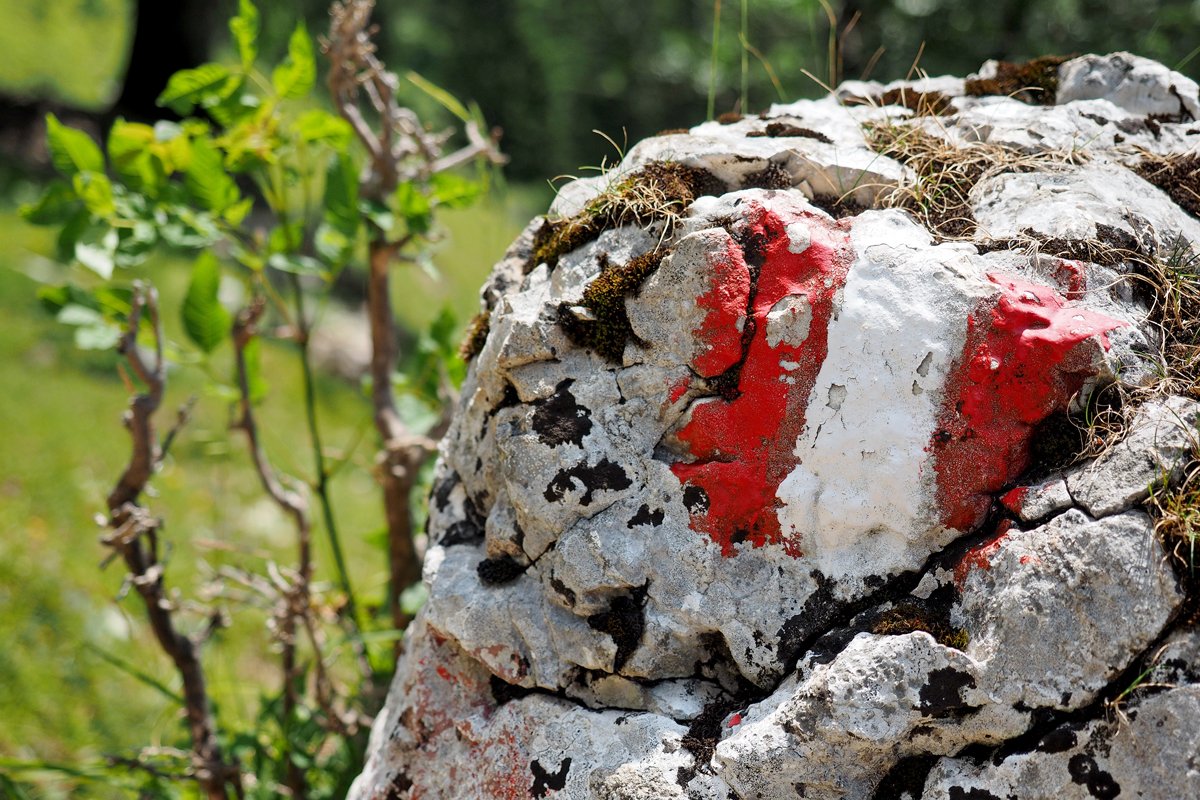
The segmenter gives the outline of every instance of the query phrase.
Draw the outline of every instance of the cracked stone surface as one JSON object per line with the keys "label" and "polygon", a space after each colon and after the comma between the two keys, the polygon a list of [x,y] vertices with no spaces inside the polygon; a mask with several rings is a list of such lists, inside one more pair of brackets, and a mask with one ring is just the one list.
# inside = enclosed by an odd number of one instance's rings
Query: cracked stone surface
{"label": "cracked stone surface", "polygon": [[[842,105],[846,97],[880,97],[902,84],[846,84],[827,99],[774,106],[764,116],[641,141],[611,174],[565,185],[550,212],[572,215],[617,178],[667,158],[704,170],[726,190],[694,199],[678,225],[610,229],[549,265],[531,259],[540,217],[515,241],[480,293],[490,332],[470,368],[435,470],[424,578],[431,596],[409,629],[390,695],[373,728],[368,762],[350,796],[362,800],[434,798],[884,798],[912,763],[921,767],[903,788],[909,797],[1194,797],[1200,756],[1200,645],[1182,620],[1193,615],[1141,503],[1153,482],[1171,480],[1193,445],[1199,406],[1180,396],[1145,404],[1125,440],[1097,459],[1048,476],[1030,462],[1040,422],[1082,408],[1091,389],[1117,380],[1144,387],[1160,370],[1157,333],[1123,263],[1115,267],[936,238],[901,210],[868,210],[836,220],[814,203],[834,193],[870,206],[912,175],[903,163],[870,152],[862,122],[911,115],[903,106]],[[950,142],[987,140],[1033,150],[1076,148],[1076,165],[991,178],[971,194],[982,233],[1035,231],[1072,240],[1119,235],[1150,253],[1182,238],[1200,243],[1200,224],[1128,168],[1132,143],[1159,154],[1185,151],[1193,141],[1182,119],[1198,111],[1196,84],[1154,63],[1120,53],[1062,65],[1058,106],[1034,107],[1006,97],[965,97],[962,78],[934,78],[903,84],[905,90],[946,93],[956,109],[936,127]],[[659,247],[662,262],[623,302],[629,333],[619,364],[573,342],[562,319],[595,320],[583,292],[598,275]],[[1157,656],[1163,685],[1126,693],[1116,728],[1105,707]]]}

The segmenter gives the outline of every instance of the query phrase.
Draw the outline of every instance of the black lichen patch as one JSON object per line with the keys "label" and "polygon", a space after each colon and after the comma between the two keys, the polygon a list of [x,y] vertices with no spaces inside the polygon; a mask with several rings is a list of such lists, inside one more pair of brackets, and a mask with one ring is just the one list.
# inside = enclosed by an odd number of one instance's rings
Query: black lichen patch
{"label": "black lichen patch", "polygon": [[635,293],[649,276],[657,270],[665,254],[663,248],[656,249],[632,259],[621,267],[609,264],[606,256],[601,258],[601,273],[585,288],[580,305],[591,312],[595,319],[582,319],[565,303],[558,308],[559,322],[569,339],[576,345],[593,351],[612,362],[621,363],[626,343],[634,334],[626,313],[625,298]]}
{"label": "black lichen patch", "polygon": [[906,796],[916,799],[921,797],[928,775],[939,757],[932,755],[920,755],[902,759],[888,772],[877,786],[871,800],[897,800]]}
{"label": "black lichen patch", "polygon": [[1200,217],[1200,156],[1192,154],[1172,157],[1146,157],[1134,170],[1142,177],[1167,193],[1175,203],[1196,217]]}
{"label": "black lichen patch", "polygon": [[568,443],[582,447],[584,437],[591,431],[593,424],[590,419],[590,410],[578,404],[570,389],[574,381],[566,378],[556,386],[554,394],[547,398],[534,403],[535,408],[531,423],[542,444],[553,447]]}
{"label": "black lichen patch", "polygon": [[587,620],[590,627],[610,636],[617,648],[614,659],[613,672],[618,673],[640,643],[644,629],[644,619],[643,604],[645,597],[645,586],[635,591],[635,596],[618,596],[611,601],[609,610],[589,616]]}
{"label": "black lichen patch", "polygon": [[1121,787],[1107,771],[1101,770],[1093,757],[1085,754],[1078,754],[1070,759],[1068,763],[1068,770],[1074,783],[1086,786],[1090,795],[1101,800],[1111,800],[1121,794]]}
{"label": "black lichen patch", "polygon": [[604,458],[593,467],[582,461],[569,469],[560,471],[549,483],[543,495],[548,502],[558,502],[565,498],[568,492],[575,487],[577,480],[586,490],[578,502],[582,506],[590,505],[595,491],[604,490],[622,490],[630,487],[632,482],[622,467],[608,458]]}
{"label": "black lichen patch", "polygon": [[565,786],[572,759],[566,756],[560,764],[556,772],[550,774],[537,759],[531,760],[530,767],[533,778],[531,789],[531,796],[535,798],[545,797],[551,791],[562,790]]}
{"label": "black lichen patch", "polygon": [[498,705],[503,705],[512,700],[518,700],[532,693],[532,689],[526,688],[519,685],[509,683],[498,676],[492,675],[489,680],[489,687],[493,698]]}
{"label": "black lichen patch", "polygon": [[652,162],[617,182],[590,202],[580,213],[570,218],[545,220],[535,235],[532,254],[526,265],[526,273],[542,262],[554,269],[560,256],[597,239],[603,231],[630,224],[646,225],[661,220],[672,226],[698,196],[725,193],[725,184],[706,170],[672,162]]}
{"label": "black lichen patch", "polygon": [[450,495],[455,487],[461,483],[461,479],[457,472],[450,471],[433,486],[431,495],[436,505],[437,511],[444,511],[449,503]]}
{"label": "black lichen patch", "polygon": [[506,555],[496,558],[483,560],[477,564],[477,573],[482,583],[486,585],[500,585],[508,583],[514,580],[524,573],[527,568]]}
{"label": "black lichen patch", "polygon": [[754,131],[747,133],[747,137],[753,138],[758,137],[768,137],[772,138],[785,137],[797,137],[810,138],[828,144],[835,143],[829,137],[820,132],[788,123],[775,121],[769,123],[763,131]]}
{"label": "black lichen patch", "polygon": [[818,570],[812,570],[810,575],[817,584],[817,589],[809,596],[799,614],[794,615],[784,622],[776,636],[779,642],[779,658],[781,663],[788,665],[802,652],[807,649],[808,641],[815,633],[828,627],[844,608],[844,604],[837,600],[834,593],[837,581],[826,576]]}
{"label": "black lichen patch", "polygon": [[1067,727],[1063,727],[1050,732],[1041,738],[1034,749],[1038,751],[1050,754],[1064,752],[1072,749],[1078,745],[1078,738],[1075,731]]}
{"label": "black lichen patch", "polygon": [[651,510],[648,504],[642,504],[638,511],[627,523],[627,528],[631,529],[637,526],[651,525],[655,527],[661,526],[665,517],[664,511],[661,509]]}
{"label": "black lichen patch", "polygon": [[561,579],[555,577],[550,580],[550,587],[562,597],[570,607],[574,607],[577,599],[576,593],[565,584]]}
{"label": "black lichen patch", "polygon": [[973,787],[968,790],[958,786],[949,787],[948,794],[950,800],[1004,800],[993,793],[981,788]]}
{"label": "black lichen patch", "polygon": [[473,501],[468,496],[463,502],[464,518],[455,522],[448,526],[445,533],[437,543],[445,547],[463,544],[475,545],[484,541],[486,520],[479,514]]}
{"label": "black lichen patch", "polygon": [[742,188],[754,188],[778,190],[790,188],[793,184],[792,176],[786,169],[776,162],[770,162],[762,170],[744,176],[742,180]]}
{"label": "black lichen patch", "polygon": [[973,709],[962,698],[961,693],[963,689],[976,687],[975,678],[968,673],[949,668],[943,668],[930,673],[926,684],[919,691],[920,709],[926,716],[933,718],[960,716]]}
{"label": "black lichen patch", "polygon": [[900,635],[921,631],[929,633],[941,644],[961,650],[965,648],[968,642],[968,635],[966,631],[951,624],[947,607],[942,613],[917,602],[901,602],[881,615],[872,628],[870,632],[881,635]]}
{"label": "black lichen patch", "polygon": [[402,771],[393,778],[386,796],[384,800],[400,800],[402,794],[412,788],[413,783],[407,773]]}
{"label": "black lichen patch", "polygon": [[1054,105],[1058,85],[1058,67],[1074,56],[1060,56],[1048,55],[1019,64],[999,61],[995,78],[970,80],[965,83],[965,94],[972,96],[999,95],[1009,96],[1032,105]]}
{"label": "black lichen patch", "polygon": [[702,487],[689,484],[683,488],[683,504],[690,514],[706,514],[710,507],[710,499],[707,493]]}
{"label": "black lichen patch", "polygon": [[490,309],[474,316],[468,325],[459,349],[459,355],[465,361],[469,361],[482,350],[490,329]]}

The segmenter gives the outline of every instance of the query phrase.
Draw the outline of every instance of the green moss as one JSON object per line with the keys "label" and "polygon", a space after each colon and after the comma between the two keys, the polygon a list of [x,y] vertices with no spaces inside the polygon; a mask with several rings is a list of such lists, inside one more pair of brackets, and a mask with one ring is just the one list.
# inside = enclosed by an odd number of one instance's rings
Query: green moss
{"label": "green moss", "polygon": [[460,357],[465,361],[470,361],[483,347],[490,329],[490,309],[473,317],[468,326],[459,350]]}
{"label": "green moss", "polygon": [[874,625],[870,632],[881,635],[901,635],[917,631],[927,632],[943,645],[961,650],[967,646],[969,637],[966,631],[955,627],[942,615],[933,613],[913,603],[902,603],[884,613]]}
{"label": "green moss", "polygon": [[533,253],[527,265],[527,271],[544,262],[553,270],[562,255],[597,239],[602,232],[629,224],[646,225],[660,220],[672,225],[698,196],[723,194],[728,188],[708,171],[672,162],[653,162],[617,182],[590,202],[582,212],[570,218],[554,220],[548,218],[535,235]]}
{"label": "green moss", "polygon": [[665,253],[661,247],[633,259],[623,266],[613,266],[608,263],[607,256],[601,256],[601,272],[585,290],[580,305],[592,312],[594,319],[582,319],[565,303],[559,307],[560,322],[569,339],[578,346],[592,350],[610,361],[620,363],[627,340],[634,335],[625,310],[625,298],[637,290],[648,277],[658,268]]}
{"label": "green moss", "polygon": [[1010,96],[1032,105],[1054,105],[1058,85],[1058,67],[1073,56],[1050,56],[1041,57],[1019,64],[999,62],[995,78],[970,80],[965,83],[965,94],[973,96],[997,95]]}

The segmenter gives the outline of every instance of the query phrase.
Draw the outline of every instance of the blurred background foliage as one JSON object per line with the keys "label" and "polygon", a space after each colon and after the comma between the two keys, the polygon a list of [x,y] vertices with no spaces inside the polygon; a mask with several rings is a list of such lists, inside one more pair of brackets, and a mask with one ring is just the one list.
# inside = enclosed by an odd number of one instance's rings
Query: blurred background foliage
{"label": "blurred background foliage", "polygon": [[[113,351],[77,350],[70,329],[56,322],[36,296],[38,286],[59,279],[52,233],[20,222],[15,206],[34,198],[52,170],[44,143],[47,111],[98,136],[117,117],[149,121],[171,115],[153,102],[177,69],[235,57],[226,25],[236,0],[0,0],[0,381],[0,696],[0,774],[10,758],[68,762],[137,745],[178,740],[177,706],[99,654],[115,655],[175,689],[175,676],[145,629],[136,603],[114,602],[123,582],[120,568],[96,569],[103,554],[91,520],[127,456],[127,438],[117,421],[128,400]],[[379,0],[381,56],[395,71],[415,70],[463,100],[477,102],[489,123],[503,127],[507,179],[485,203],[443,215],[447,233],[429,269],[407,268],[398,278],[394,297],[408,352],[436,349],[451,319],[459,330],[476,307],[476,288],[511,239],[550,199],[549,179],[594,167],[617,155],[598,129],[620,144],[703,121],[709,85],[714,3],[706,0]],[[920,68],[932,74],[967,74],[989,58],[1021,60],[1044,54],[1131,50],[1200,78],[1200,0],[848,0],[832,3],[843,35],[842,75],[857,79],[874,59],[871,78],[904,78],[920,50]],[[260,492],[239,443],[230,442],[228,404],[204,397],[155,485],[172,544],[170,571],[186,597],[198,587],[201,562],[212,567],[266,558],[290,559],[291,531],[281,514]],[[322,315],[330,350],[317,390],[332,456],[345,460],[331,487],[346,531],[350,570],[367,603],[382,597],[387,572],[378,534],[384,525],[373,478],[369,403],[341,366],[363,354],[360,291],[352,271]],[[823,91],[802,69],[826,80],[830,21],[819,0],[749,0],[747,36],[780,77],[778,91],[756,57],[749,60],[749,111]],[[211,640],[204,654],[222,717],[250,724],[264,687],[276,690],[278,669],[262,649],[262,620],[242,621]],[[278,345],[264,352],[264,376],[274,388],[259,414],[267,444],[284,471],[305,475],[306,456],[298,408],[277,398],[295,395],[301,379],[294,359]],[[278,61],[298,15],[315,34],[328,26],[326,0],[263,0],[262,60]],[[717,113],[735,109],[741,95],[740,3],[724,0],[715,80]],[[167,307],[176,307],[188,284],[188,262],[167,253],[131,270],[128,278],[153,276]],[[410,86],[403,99],[428,119],[449,121],[428,97]],[[173,384],[170,406],[206,389],[202,380],[182,373]],[[56,773],[37,790],[47,797],[89,791]],[[181,337],[179,319],[166,319],[168,336]]]}

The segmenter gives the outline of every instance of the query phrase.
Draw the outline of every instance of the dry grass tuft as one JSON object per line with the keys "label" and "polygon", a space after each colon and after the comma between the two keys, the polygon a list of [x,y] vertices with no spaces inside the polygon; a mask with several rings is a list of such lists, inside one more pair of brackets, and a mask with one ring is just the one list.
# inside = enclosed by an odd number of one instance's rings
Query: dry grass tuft
{"label": "dry grass tuft", "polygon": [[1140,176],[1167,192],[1173,201],[1196,217],[1200,217],[1200,156],[1193,153],[1173,156],[1161,156],[1143,150],[1139,152],[1143,159],[1135,169]]}
{"label": "dry grass tuft", "polygon": [[560,256],[594,240],[604,231],[627,225],[646,225],[656,222],[665,222],[665,230],[669,232],[685,213],[687,208],[697,197],[724,193],[729,187],[705,170],[673,162],[654,162],[613,183],[575,216],[563,219],[547,219],[535,236],[533,253],[527,266],[527,272],[542,262],[553,268]]}
{"label": "dry grass tuft", "polygon": [[1076,152],[1044,152],[1029,154],[1000,145],[983,142],[954,142],[925,130],[924,121],[910,122],[883,121],[865,123],[865,135],[874,151],[902,162],[916,173],[915,180],[892,191],[881,193],[879,206],[909,210],[932,232],[946,239],[969,238],[977,228],[970,206],[970,194],[979,183],[991,177],[1010,172],[1028,172],[1081,163],[1083,156]]}

